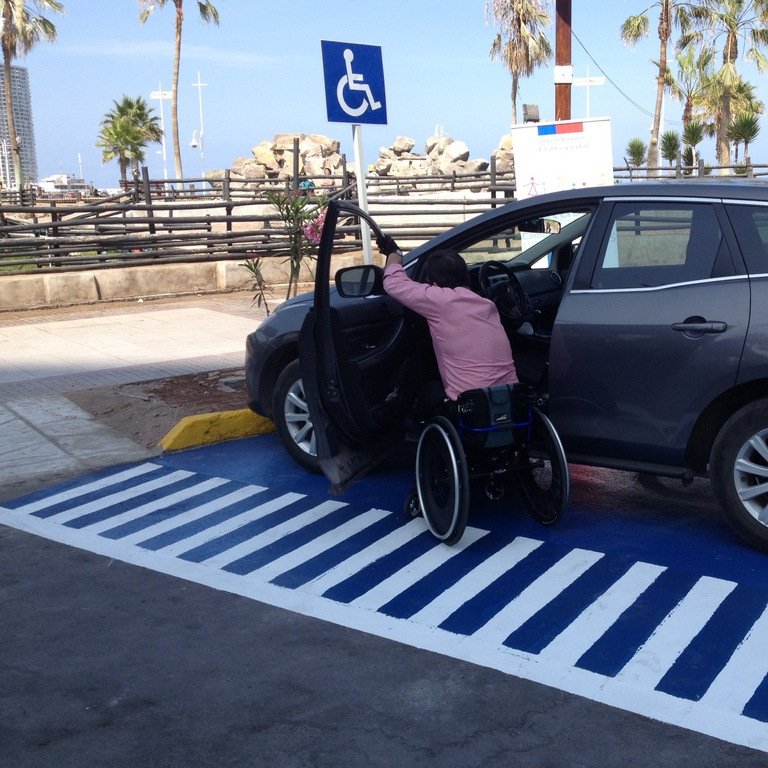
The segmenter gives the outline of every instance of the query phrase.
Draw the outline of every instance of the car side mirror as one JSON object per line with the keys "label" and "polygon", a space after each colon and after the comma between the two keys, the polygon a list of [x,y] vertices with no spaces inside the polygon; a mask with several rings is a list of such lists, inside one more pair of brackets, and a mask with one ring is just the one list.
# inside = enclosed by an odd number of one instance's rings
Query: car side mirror
{"label": "car side mirror", "polygon": [[375,264],[343,268],[337,271],[335,277],[336,288],[340,296],[347,298],[358,298],[383,294],[383,269]]}

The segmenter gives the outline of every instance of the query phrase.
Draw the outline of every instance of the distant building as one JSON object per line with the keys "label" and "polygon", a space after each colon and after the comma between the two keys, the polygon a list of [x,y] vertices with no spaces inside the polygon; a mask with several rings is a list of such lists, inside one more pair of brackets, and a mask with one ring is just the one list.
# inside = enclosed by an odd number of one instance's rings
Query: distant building
{"label": "distant building", "polygon": [[85,182],[81,179],[63,173],[61,174],[54,174],[40,180],[38,184],[39,188],[45,193],[53,197],[73,197],[82,196],[87,197],[93,195],[94,190],[92,185]]}
{"label": "distant building", "polygon": [[[33,183],[38,179],[38,172],[33,117],[28,72],[26,68],[14,66],[11,69],[11,86],[13,101],[15,126],[20,145],[23,181]],[[0,67],[0,151],[0,178],[3,188],[15,187],[16,182],[11,150],[8,123],[6,118],[4,72]]]}

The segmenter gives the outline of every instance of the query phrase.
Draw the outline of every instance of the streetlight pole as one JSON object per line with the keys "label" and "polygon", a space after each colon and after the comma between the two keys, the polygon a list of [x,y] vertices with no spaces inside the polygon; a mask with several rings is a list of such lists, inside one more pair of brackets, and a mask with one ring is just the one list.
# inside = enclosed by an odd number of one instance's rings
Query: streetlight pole
{"label": "streetlight pole", "polygon": [[201,76],[198,70],[197,77],[197,82],[192,85],[198,89],[199,117],[199,143],[201,163],[201,171],[203,170],[204,150],[204,123],[203,114],[202,89],[208,85],[201,82]]}
{"label": "streetlight pole", "polygon": [[163,91],[161,83],[159,85],[159,89],[150,93],[150,98],[155,99],[160,101],[160,119],[162,138],[161,142],[164,180],[167,181],[168,177],[167,167],[166,138],[164,122],[164,116],[163,101],[172,99],[172,91]]}

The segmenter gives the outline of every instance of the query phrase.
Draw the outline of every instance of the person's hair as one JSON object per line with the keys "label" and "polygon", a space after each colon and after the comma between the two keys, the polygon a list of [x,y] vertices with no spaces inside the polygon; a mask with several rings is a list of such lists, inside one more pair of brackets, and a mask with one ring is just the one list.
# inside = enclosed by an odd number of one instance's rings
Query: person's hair
{"label": "person's hair", "polygon": [[467,265],[459,253],[451,248],[436,251],[430,255],[426,265],[424,276],[427,282],[434,284],[440,287],[454,288],[462,286],[469,287],[470,283]]}

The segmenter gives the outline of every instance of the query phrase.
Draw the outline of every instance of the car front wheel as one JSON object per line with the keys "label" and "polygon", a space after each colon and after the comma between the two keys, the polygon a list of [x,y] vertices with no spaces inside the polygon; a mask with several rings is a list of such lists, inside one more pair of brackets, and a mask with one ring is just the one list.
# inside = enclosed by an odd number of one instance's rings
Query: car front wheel
{"label": "car front wheel", "polygon": [[713,489],[730,522],[738,533],[755,548],[768,552],[768,399],[760,399],[738,410],[723,426],[715,441],[712,452],[710,474]]}
{"label": "car front wheel", "polygon": [[310,415],[306,399],[298,361],[294,360],[286,366],[276,380],[273,395],[273,419],[276,431],[283,445],[291,457],[302,467],[312,472],[320,472],[316,454],[315,430]]}

